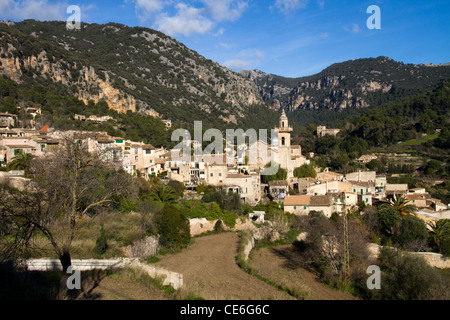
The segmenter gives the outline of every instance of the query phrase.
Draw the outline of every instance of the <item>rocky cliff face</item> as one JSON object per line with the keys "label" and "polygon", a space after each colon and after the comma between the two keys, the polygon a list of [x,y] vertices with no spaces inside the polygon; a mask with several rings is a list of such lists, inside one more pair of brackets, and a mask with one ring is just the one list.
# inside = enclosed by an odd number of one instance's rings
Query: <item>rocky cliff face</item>
{"label": "rocky cliff face", "polygon": [[[37,76],[50,79],[54,82],[59,82],[66,86],[74,86],[76,89],[74,96],[86,102],[92,100],[97,103],[98,101],[103,100],[107,102],[109,106],[119,112],[125,112],[129,110],[135,112],[137,108],[138,101],[132,96],[127,96],[111,84],[107,73],[105,73],[106,79],[102,81],[96,73],[94,68],[85,66],[81,67],[80,74],[77,79],[73,79],[70,71],[65,68],[67,62],[63,60],[55,62],[50,62],[47,56],[47,52],[43,50],[37,56],[33,55],[27,57],[19,56],[7,58],[17,49],[11,45],[6,52],[0,47],[0,55],[6,58],[0,57],[0,73],[6,76],[10,79],[18,83],[22,83],[24,72],[32,70],[33,76]],[[156,116],[159,114],[149,108],[148,112]]]}
{"label": "rocky cliff face", "polygon": [[37,78],[48,79],[64,86],[75,96],[84,101],[106,101],[110,107],[120,112],[132,111],[163,118],[186,121],[202,120],[201,118],[214,117],[226,123],[238,123],[240,119],[246,117],[250,105],[265,105],[255,84],[248,79],[199,55],[175,40],[151,29],[141,28],[132,28],[117,24],[99,25],[83,24],[82,30],[76,31],[66,30],[64,22],[40,22],[28,20],[18,23],[0,23],[0,74],[18,83],[29,82]]}
{"label": "rocky cliff face", "polygon": [[315,75],[307,77],[292,79],[264,73],[256,70],[242,71],[241,74],[255,82],[264,101],[270,104],[274,109],[278,110],[282,108],[291,111],[306,109],[329,109],[364,108],[381,104],[388,101],[428,90],[440,82],[450,77],[450,68],[445,65],[432,67],[424,65],[406,65],[385,57],[381,57],[374,59],[364,59],[354,60],[334,65]]}

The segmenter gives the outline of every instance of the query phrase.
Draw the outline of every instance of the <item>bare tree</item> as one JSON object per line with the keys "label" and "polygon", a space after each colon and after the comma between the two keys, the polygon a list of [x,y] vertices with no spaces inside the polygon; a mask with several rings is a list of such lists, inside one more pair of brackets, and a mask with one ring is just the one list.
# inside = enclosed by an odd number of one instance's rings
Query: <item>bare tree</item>
{"label": "bare tree", "polygon": [[25,192],[3,191],[7,193],[0,204],[1,219],[14,225],[14,240],[9,243],[5,254],[12,256],[23,254],[24,250],[29,249],[33,237],[38,231],[48,240],[59,259],[65,274],[71,263],[70,248],[81,223],[86,217],[96,215],[101,208],[109,204],[112,194],[111,190],[108,186],[108,173],[112,170],[103,162],[99,158],[97,154],[90,154],[74,140],[66,140],[53,154],[43,157],[36,158],[32,162],[30,170],[32,181]]}

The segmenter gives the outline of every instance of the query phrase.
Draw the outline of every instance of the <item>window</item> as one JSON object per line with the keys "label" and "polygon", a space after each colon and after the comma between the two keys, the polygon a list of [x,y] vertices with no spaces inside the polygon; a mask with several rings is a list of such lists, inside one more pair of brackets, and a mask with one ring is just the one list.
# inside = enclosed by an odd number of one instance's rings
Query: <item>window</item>
{"label": "window", "polygon": [[222,173],[219,173],[219,177],[222,177]]}
{"label": "window", "polygon": [[154,163],[153,162],[153,160],[150,160],[150,164]]}
{"label": "window", "polygon": [[283,136],[282,139],[282,145],[284,146],[286,142],[285,140],[286,140]]}
{"label": "window", "polygon": [[212,173],[210,173],[210,177],[213,177],[214,174]]}
{"label": "window", "polygon": [[118,144],[122,144],[123,142],[123,140],[116,140],[117,145]]}
{"label": "window", "polygon": [[294,206],[294,210],[298,209],[297,208],[297,206]]}
{"label": "window", "polygon": [[305,209],[303,210],[307,210],[307,206],[302,207]]}

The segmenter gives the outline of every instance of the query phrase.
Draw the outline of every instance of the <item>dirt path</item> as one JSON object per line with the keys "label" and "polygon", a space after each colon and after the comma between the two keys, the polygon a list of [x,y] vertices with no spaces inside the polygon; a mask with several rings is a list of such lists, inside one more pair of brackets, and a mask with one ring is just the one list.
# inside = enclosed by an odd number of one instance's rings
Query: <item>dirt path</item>
{"label": "dirt path", "polygon": [[295,247],[290,245],[271,248],[266,248],[260,249],[252,253],[251,266],[257,269],[262,276],[268,278],[277,283],[285,285],[292,288],[309,291],[309,300],[355,300],[356,298],[350,294],[334,290],[322,284],[315,275],[300,267],[299,266],[298,256],[295,252]]}
{"label": "dirt path", "polygon": [[246,273],[237,266],[235,259],[239,242],[239,235],[235,233],[224,233],[220,234],[196,238],[194,243],[187,249],[178,254],[169,256],[163,256],[156,266],[162,267],[172,271],[182,273],[185,287],[185,289],[192,294],[208,300],[251,300],[255,299],[264,300],[291,300],[294,298],[284,292],[277,289],[261,280]]}

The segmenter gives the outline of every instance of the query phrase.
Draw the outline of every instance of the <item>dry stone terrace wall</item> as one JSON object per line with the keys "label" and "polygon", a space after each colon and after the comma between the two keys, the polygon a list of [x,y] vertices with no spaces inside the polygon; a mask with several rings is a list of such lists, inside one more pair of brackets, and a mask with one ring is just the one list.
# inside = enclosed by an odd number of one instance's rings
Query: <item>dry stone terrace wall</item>
{"label": "dry stone terrace wall", "polygon": [[[445,257],[441,254],[429,252],[409,252],[414,255],[421,256],[427,261],[427,263],[433,267],[444,269],[450,268],[450,259]],[[378,258],[380,251],[382,247],[378,245],[374,244],[369,244],[368,247],[370,255],[371,258],[374,259]]]}
{"label": "dry stone terrace wall", "polygon": [[[122,259],[106,259],[100,260],[92,259],[78,260],[76,259],[72,260],[72,265],[73,269],[81,271],[98,270],[119,269],[127,267],[131,267],[140,268],[149,274],[150,277],[155,278],[164,278],[163,285],[170,285],[177,290],[183,286],[183,275],[179,273],[174,272],[142,263],[137,259],[130,259],[124,258]],[[30,259],[25,262],[28,271],[39,271],[62,270],[61,262],[57,259]]]}

